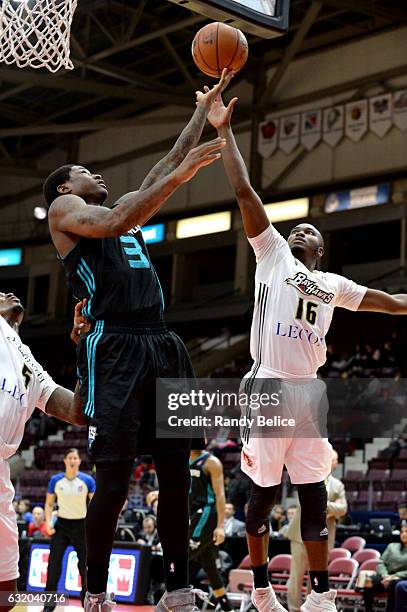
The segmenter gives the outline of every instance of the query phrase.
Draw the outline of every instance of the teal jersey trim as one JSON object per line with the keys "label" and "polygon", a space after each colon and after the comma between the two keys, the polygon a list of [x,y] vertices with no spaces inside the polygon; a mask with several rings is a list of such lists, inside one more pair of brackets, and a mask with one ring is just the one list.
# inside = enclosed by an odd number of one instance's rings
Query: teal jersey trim
{"label": "teal jersey trim", "polygon": [[95,320],[91,310],[92,300],[96,291],[96,285],[94,276],[91,270],[85,260],[82,257],[79,263],[77,272],[79,276],[84,283],[86,287],[89,294],[88,302],[82,311],[83,314],[86,318]]}
{"label": "teal jersey trim", "polygon": [[208,521],[209,518],[213,507],[213,505],[209,506],[206,506],[203,508],[202,515],[195,528],[192,535],[193,538],[200,538],[200,537],[202,533],[203,529]]}
{"label": "teal jersey trim", "polygon": [[95,388],[95,362],[97,345],[103,335],[104,321],[97,321],[95,327],[94,331],[87,336],[86,341],[88,365],[88,397],[84,411],[85,415],[91,418],[94,416],[95,408],[94,402]]}

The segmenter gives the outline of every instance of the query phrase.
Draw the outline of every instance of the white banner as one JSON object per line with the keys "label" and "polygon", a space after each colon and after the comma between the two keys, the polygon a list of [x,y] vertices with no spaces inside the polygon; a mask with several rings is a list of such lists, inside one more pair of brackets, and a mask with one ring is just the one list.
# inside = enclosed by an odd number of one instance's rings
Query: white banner
{"label": "white banner", "polygon": [[295,114],[280,119],[279,142],[279,147],[287,154],[291,153],[298,145],[300,140],[300,114]]}
{"label": "white banner", "polygon": [[369,99],[369,125],[371,131],[381,138],[385,136],[392,126],[392,94],[382,94]]}
{"label": "white banner", "polygon": [[323,113],[323,141],[332,147],[336,146],[344,136],[344,109],[343,105],[338,105],[330,108],[326,108]]}
{"label": "white banner", "polygon": [[314,110],[302,113],[301,124],[301,143],[307,151],[312,150],[321,139],[322,129],[322,110]]}
{"label": "white banner", "polygon": [[277,147],[278,137],[279,119],[275,119],[269,116],[264,122],[260,123],[259,127],[258,146],[258,152],[263,158],[267,159],[273,154]]}
{"label": "white banner", "polygon": [[394,125],[404,132],[407,131],[407,90],[403,90],[394,93],[393,98],[393,121]]}
{"label": "white banner", "polygon": [[345,133],[349,139],[355,142],[359,142],[366,133],[368,128],[368,104],[367,99],[349,103],[346,106],[346,124]]}

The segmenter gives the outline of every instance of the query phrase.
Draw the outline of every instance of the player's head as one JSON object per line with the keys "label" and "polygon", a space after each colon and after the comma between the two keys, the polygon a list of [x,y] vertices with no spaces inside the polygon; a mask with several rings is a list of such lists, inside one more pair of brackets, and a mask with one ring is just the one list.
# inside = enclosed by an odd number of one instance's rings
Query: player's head
{"label": "player's head", "polygon": [[54,200],[61,195],[76,195],[82,198],[89,204],[101,204],[106,200],[108,193],[106,186],[100,174],[93,174],[86,168],[80,165],[71,164],[62,166],[50,174],[45,181],[43,187],[44,198],[48,207],[50,207]]}
{"label": "player's head", "polygon": [[70,448],[65,452],[64,457],[64,462],[66,470],[74,471],[79,469],[81,461],[80,457],[79,452],[76,448]]}
{"label": "player's head", "polygon": [[19,298],[12,293],[4,293],[0,292],[0,316],[3,316],[8,323],[17,331],[19,326],[23,320],[24,314],[24,309]]}
{"label": "player's head", "polygon": [[303,223],[296,226],[292,229],[288,238],[288,244],[294,256],[301,261],[314,259],[316,263],[320,260],[324,253],[324,241],[322,236],[318,229],[312,225],[307,223]]}

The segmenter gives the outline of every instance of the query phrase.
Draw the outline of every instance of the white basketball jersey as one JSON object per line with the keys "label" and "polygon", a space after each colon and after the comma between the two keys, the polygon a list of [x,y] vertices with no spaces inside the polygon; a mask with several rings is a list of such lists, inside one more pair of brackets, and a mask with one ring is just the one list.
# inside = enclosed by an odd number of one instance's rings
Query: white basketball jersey
{"label": "white basketball jersey", "polygon": [[251,355],[254,361],[251,373],[258,377],[299,378],[315,377],[317,369],[326,362],[326,343],[325,338],[330,326],[335,306],[342,307],[352,310],[357,310],[367,289],[339,275],[318,271],[310,272],[302,263],[293,256],[287,242],[271,224],[262,234],[249,240],[255,252],[257,264],[255,280],[255,307],[251,332]]}
{"label": "white basketball jersey", "polygon": [[29,348],[21,342],[19,335],[14,331],[2,316],[0,316],[0,458],[7,458],[14,454],[20,445],[24,432],[25,423],[36,407],[44,411],[47,402],[57,385],[42,367],[34,358]]}

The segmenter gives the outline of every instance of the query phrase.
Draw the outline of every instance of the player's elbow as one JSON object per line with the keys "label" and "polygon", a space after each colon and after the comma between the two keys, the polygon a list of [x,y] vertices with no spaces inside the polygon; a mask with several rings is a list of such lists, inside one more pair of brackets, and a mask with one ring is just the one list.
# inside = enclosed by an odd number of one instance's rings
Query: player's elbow
{"label": "player's elbow", "polygon": [[388,302],[388,313],[394,315],[399,315],[406,314],[407,310],[406,305],[403,304],[399,298],[395,297],[391,297]]}

